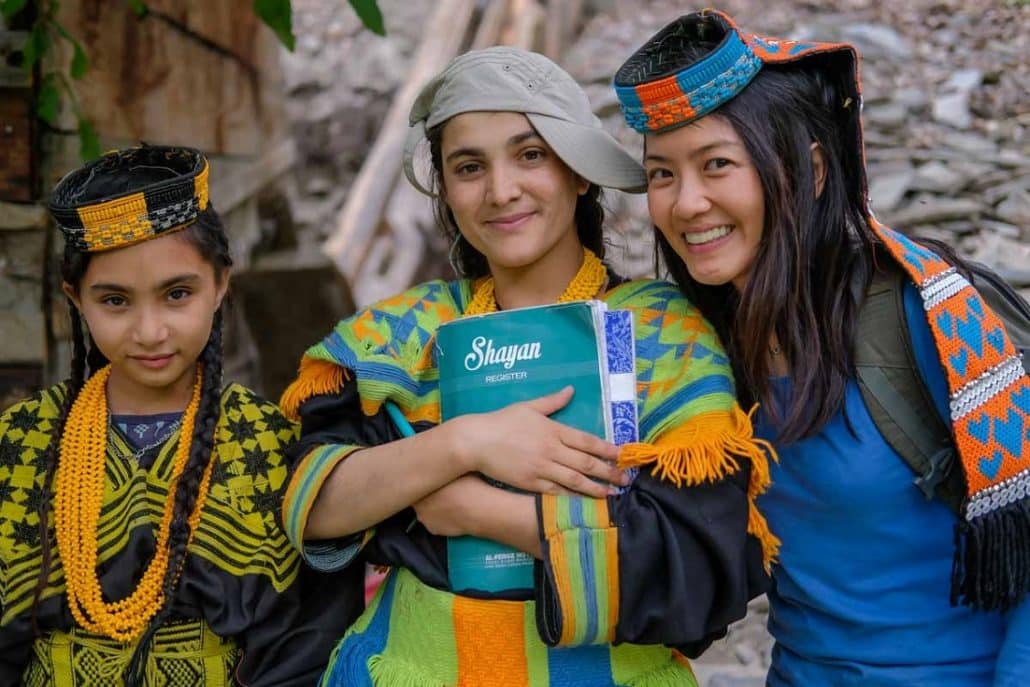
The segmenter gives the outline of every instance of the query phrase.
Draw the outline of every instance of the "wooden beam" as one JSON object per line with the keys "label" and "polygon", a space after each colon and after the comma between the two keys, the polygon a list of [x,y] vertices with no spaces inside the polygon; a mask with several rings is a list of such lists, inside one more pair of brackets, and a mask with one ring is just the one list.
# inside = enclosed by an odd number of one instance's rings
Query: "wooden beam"
{"label": "wooden beam", "polygon": [[579,28],[583,3],[582,0],[549,0],[545,11],[544,38],[544,54],[556,61],[560,61],[565,51]]}
{"label": "wooden beam", "polygon": [[511,0],[511,20],[502,33],[500,40],[502,44],[530,50],[536,50],[541,39],[539,37],[540,25],[544,17],[544,11],[536,0]]}
{"label": "wooden beam", "polygon": [[510,0],[491,0],[483,11],[476,33],[471,46],[472,51],[496,45],[504,25],[509,16],[510,8]]}
{"label": "wooden beam", "polygon": [[395,95],[376,140],[351,188],[335,228],[323,245],[323,249],[344,276],[352,280],[358,273],[399,174],[408,127],[407,117],[412,103],[420,90],[461,48],[475,5],[475,0],[441,0],[425,28],[424,37],[411,61],[411,75]]}

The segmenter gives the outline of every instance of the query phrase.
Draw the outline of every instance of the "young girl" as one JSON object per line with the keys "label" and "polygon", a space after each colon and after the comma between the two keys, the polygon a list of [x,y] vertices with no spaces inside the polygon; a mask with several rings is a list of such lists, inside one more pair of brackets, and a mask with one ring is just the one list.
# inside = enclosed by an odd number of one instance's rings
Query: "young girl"
{"label": "young girl", "polygon": [[[775,442],[781,460],[772,470],[772,487],[759,503],[783,543],[772,577],[770,629],[775,638],[770,685],[984,686],[1025,684],[1030,665],[1030,503],[1027,499],[1030,413],[1030,385],[1004,328],[965,278],[937,253],[877,223],[866,205],[857,56],[850,46],[776,40],[741,33],[725,14],[706,11],[681,17],[651,39],[619,69],[615,82],[628,124],[645,134],[648,198],[662,256],[682,290],[710,319],[731,354],[742,402],[763,401],[757,432]],[[904,277],[904,318],[918,370],[955,438],[958,454],[937,450],[930,472],[919,480],[875,426],[857,380],[858,343],[877,334],[859,325],[874,286]],[[961,491],[959,515],[945,504],[955,483]]]}
{"label": "young girl", "polygon": [[324,667],[333,640],[351,618],[345,614],[355,601],[342,592],[325,593],[329,578],[304,570],[276,520],[287,473],[282,451],[295,440],[296,429],[276,408],[237,384],[221,385],[221,311],[231,264],[224,227],[208,202],[208,161],[194,150],[146,146],[109,154],[64,177],[54,192],[50,209],[66,240],[62,273],[71,311],[74,351],[71,377],[0,414],[0,685],[141,685],[310,685]]}
{"label": "young girl", "polygon": [[[411,163],[418,143],[428,138],[438,215],[455,244],[452,253],[462,279],[424,283],[346,319],[302,360],[299,378],[283,396],[282,406],[302,417],[302,438],[294,453],[298,459],[283,506],[290,540],[319,568],[388,564],[392,570],[367,610],[338,645],[323,685],[638,686],[696,684],[683,654],[696,655],[745,611],[746,602],[764,588],[763,560],[772,557],[776,543],[750,501],[765,487],[765,450],[751,438],[750,418],[734,403],[730,370],[712,330],[671,285],[652,281],[625,282],[604,265],[599,185],[640,190],[643,171],[600,126],[583,92],[567,73],[541,55],[507,48],[492,48],[460,56],[426,86],[412,108],[406,172],[421,189]],[[441,421],[433,338],[439,325],[466,315],[595,297],[635,315],[641,442],[621,449],[547,418],[570,400],[569,390],[488,413]],[[538,558],[532,589],[455,594],[448,585],[447,538],[464,534],[495,540]],[[621,467],[644,466],[633,484],[612,462]],[[480,476],[520,488],[520,493],[497,488]],[[415,435],[403,438],[395,425],[413,426]],[[387,402],[405,416],[394,424]]]}

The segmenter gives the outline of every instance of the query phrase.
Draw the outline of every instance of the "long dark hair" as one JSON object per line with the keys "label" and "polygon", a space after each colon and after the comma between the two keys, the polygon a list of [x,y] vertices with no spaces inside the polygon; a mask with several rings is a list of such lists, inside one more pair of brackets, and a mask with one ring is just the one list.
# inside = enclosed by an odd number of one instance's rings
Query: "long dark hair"
{"label": "long dark hair", "polygon": [[[476,279],[490,275],[489,266],[484,255],[477,250],[462,236],[451,210],[446,202],[443,183],[442,134],[447,121],[427,130],[426,136],[429,143],[432,168],[431,187],[436,194],[432,200],[434,219],[453,247],[451,254],[452,264],[462,278]],[[605,256],[605,245],[603,235],[604,209],[601,203],[601,188],[591,182],[587,191],[578,197],[574,213],[574,220],[580,242],[603,260]]]}
{"label": "long dark hair", "polygon": [[[874,235],[865,214],[860,152],[847,135],[858,115],[857,104],[842,97],[844,89],[819,71],[767,65],[742,92],[707,116],[723,117],[742,139],[760,178],[765,201],[764,231],[750,278],[741,294],[731,285],[705,286],[692,279],[682,261],[656,229],[656,248],[673,279],[714,325],[728,348],[738,383],[738,397],[745,404],[761,401],[780,424],[779,441],[790,442],[816,433],[842,407],[847,381],[852,372],[852,348],[858,307],[869,278]],[[771,386],[768,344],[775,333],[792,375],[792,390],[788,399],[775,399]],[[818,194],[811,147],[813,142],[820,146],[826,172],[823,187]],[[715,46],[697,43],[698,58]]]}
{"label": "long dark hair", "polygon": [[[163,584],[165,604],[152,620],[139,644],[130,669],[132,676],[136,675],[153,634],[169,615],[172,595],[186,556],[186,545],[190,534],[188,519],[196,502],[201,478],[213,455],[215,428],[220,415],[220,393],[222,373],[222,315],[221,308],[214,315],[210,337],[198,358],[203,370],[202,391],[187,463],[176,486],[169,544],[170,551],[168,568]],[[67,416],[85,381],[108,362],[84,331],[81,314],[69,299],[73,352],[70,377],[66,383],[63,403],[44,455],[45,474],[43,492],[38,508],[42,561],[33,600],[33,622],[36,626],[37,610],[47,583],[53,560],[49,516],[53,494],[53,480],[58,461],[60,442]],[[207,263],[214,267],[217,281],[223,279],[232,262],[224,226],[214,209],[209,206],[193,224],[174,235],[193,246]],[[77,291],[92,256],[66,245],[61,266],[62,279]]]}

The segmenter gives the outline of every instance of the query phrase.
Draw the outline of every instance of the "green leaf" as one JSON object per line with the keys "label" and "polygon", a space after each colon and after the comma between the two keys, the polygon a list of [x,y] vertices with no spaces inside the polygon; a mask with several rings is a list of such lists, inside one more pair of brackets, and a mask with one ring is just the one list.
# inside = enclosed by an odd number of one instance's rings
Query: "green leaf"
{"label": "green leaf", "polygon": [[99,140],[95,130],[91,123],[86,118],[79,118],[78,123],[78,133],[80,141],[80,155],[83,161],[86,162],[97,158],[101,155]]}
{"label": "green leaf", "polygon": [[72,44],[73,48],[73,56],[70,69],[71,77],[77,80],[82,78],[88,69],[90,65],[89,59],[81,45],[76,39],[63,25],[55,21],[53,24],[62,37]]}
{"label": "green leaf", "polygon": [[4,0],[0,5],[0,12],[5,20],[9,20],[23,9],[27,3],[27,0]]}
{"label": "green leaf", "polygon": [[383,16],[377,4],[376,0],[349,0],[352,7],[367,29],[381,36],[385,36],[386,34]]}
{"label": "green leaf", "polygon": [[33,27],[22,49],[23,55],[23,65],[26,70],[30,70],[46,51],[49,46],[49,36],[43,23],[37,22]]}
{"label": "green leaf", "polygon": [[148,13],[149,9],[145,3],[140,0],[128,0],[128,5],[131,11],[139,18],[145,17]]}
{"label": "green leaf", "polygon": [[295,39],[292,29],[292,9],[290,0],[254,0],[253,6],[254,11],[261,20],[273,30],[283,45],[292,52],[295,46]]}
{"label": "green leaf", "polygon": [[56,81],[52,75],[48,75],[43,81],[36,98],[36,115],[44,121],[53,126],[57,125],[57,119],[60,102],[60,97]]}
{"label": "green leaf", "polygon": [[90,63],[86,53],[78,42],[74,42],[74,52],[71,64],[70,71],[72,78],[77,80],[82,78],[89,69]]}

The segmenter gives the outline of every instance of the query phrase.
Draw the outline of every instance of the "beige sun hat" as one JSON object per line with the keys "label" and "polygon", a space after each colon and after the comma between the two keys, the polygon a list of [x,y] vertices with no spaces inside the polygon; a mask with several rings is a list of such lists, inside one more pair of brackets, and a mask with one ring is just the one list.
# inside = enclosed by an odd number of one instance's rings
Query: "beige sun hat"
{"label": "beige sun hat", "polygon": [[409,129],[404,152],[404,168],[406,176],[417,189],[428,195],[435,195],[419,181],[414,168],[415,151],[426,138],[426,131],[459,114],[470,112],[516,112],[525,114],[534,128],[566,165],[587,181],[602,186],[638,193],[646,190],[646,177],[642,166],[603,128],[582,88],[567,72],[543,55],[515,48],[499,46],[465,53],[452,60],[447,67],[424,87],[414,102],[409,115]]}

